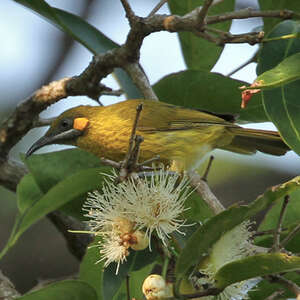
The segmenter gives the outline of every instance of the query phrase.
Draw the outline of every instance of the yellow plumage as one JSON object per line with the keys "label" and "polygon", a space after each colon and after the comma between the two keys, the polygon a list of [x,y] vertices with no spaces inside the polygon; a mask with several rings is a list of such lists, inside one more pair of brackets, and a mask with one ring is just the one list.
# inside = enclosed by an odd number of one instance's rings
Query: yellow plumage
{"label": "yellow plumage", "polygon": [[195,169],[205,154],[215,148],[219,148],[246,154],[253,154],[256,150],[277,155],[282,155],[289,149],[281,139],[277,132],[247,129],[242,128],[234,124],[229,118],[197,110],[189,109],[149,100],[128,100],[109,106],[79,106],[66,111],[53,122],[46,136],[55,136],[59,130],[62,120],[74,120],[78,118],[85,118],[89,121],[87,127],[77,138],[56,140],[52,143],[72,144],[91,152],[98,156],[117,161],[123,160],[127,151],[130,136],[138,104],[143,103],[143,108],[138,122],[137,133],[145,139],[140,148],[140,161],[147,160],[158,154],[164,163],[175,162],[176,169]]}

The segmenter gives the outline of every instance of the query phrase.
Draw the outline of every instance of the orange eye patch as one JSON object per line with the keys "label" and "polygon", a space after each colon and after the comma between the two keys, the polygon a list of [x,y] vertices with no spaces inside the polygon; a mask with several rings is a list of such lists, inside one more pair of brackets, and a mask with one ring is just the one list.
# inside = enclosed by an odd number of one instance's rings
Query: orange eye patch
{"label": "orange eye patch", "polygon": [[90,121],[86,118],[76,118],[75,120],[74,118],[73,128],[78,130],[83,131],[88,126],[89,122]]}

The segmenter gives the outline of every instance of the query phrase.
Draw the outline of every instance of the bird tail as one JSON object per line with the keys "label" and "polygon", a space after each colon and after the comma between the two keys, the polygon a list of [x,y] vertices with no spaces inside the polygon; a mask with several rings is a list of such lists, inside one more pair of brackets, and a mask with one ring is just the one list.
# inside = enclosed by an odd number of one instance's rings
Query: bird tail
{"label": "bird tail", "polygon": [[219,148],[226,150],[243,154],[252,154],[257,151],[278,156],[283,155],[288,151],[291,150],[284,142],[278,132],[273,131],[250,129],[239,127],[230,128],[230,130],[234,136],[233,140],[230,144]]}

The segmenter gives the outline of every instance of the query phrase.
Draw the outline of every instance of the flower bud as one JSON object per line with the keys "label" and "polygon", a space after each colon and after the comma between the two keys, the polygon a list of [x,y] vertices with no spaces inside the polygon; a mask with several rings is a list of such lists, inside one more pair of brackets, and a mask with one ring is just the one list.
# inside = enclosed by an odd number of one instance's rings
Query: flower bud
{"label": "flower bud", "polygon": [[132,234],[133,238],[135,238],[136,242],[131,244],[131,248],[136,251],[140,251],[145,249],[147,248],[149,244],[149,240],[144,232],[138,230]]}
{"label": "flower bud", "polygon": [[159,275],[155,274],[151,274],[153,275],[148,276],[145,280],[142,287],[143,292],[147,300],[159,300],[167,298],[172,296],[172,293],[171,286],[167,284],[163,277]]}

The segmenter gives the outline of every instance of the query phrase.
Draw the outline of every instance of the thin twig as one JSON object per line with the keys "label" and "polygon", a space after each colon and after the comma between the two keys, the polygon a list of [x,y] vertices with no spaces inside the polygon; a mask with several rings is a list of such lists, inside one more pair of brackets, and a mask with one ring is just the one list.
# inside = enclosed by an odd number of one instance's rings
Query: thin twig
{"label": "thin twig", "polygon": [[121,89],[117,89],[119,90],[104,91],[101,93],[102,95],[115,96],[120,96],[125,92]]}
{"label": "thin twig", "polygon": [[130,158],[128,160],[127,168],[130,173],[131,169],[133,170],[131,171],[137,171],[138,169],[138,161],[140,150],[140,146],[141,144],[144,140],[142,136],[136,135],[134,141],[134,146],[131,152]]}
{"label": "thin twig", "polygon": [[280,244],[280,248],[283,248],[289,241],[293,239],[296,234],[300,231],[300,224],[298,224],[287,236],[286,238],[282,240]]}
{"label": "thin twig", "polygon": [[136,108],[136,112],[135,121],[134,119],[133,125],[129,142],[129,150],[127,154],[127,159],[130,155],[130,152],[133,150],[136,136],[136,132],[139,119],[141,113],[143,108],[143,104],[139,104]]}
{"label": "thin twig", "polygon": [[136,22],[136,17],[134,12],[131,8],[127,0],[120,0],[126,13],[126,16],[129,21],[131,28]]}
{"label": "thin twig", "polygon": [[164,4],[168,2],[168,0],[161,0],[153,9],[149,14],[147,17],[149,18],[150,17],[154,15]]}
{"label": "thin twig", "polygon": [[137,164],[139,167],[143,166],[148,165],[156,161],[160,160],[160,155],[158,155],[154,156],[154,157]]}
{"label": "thin twig", "polygon": [[[254,233],[253,236],[254,237],[256,237],[266,235],[274,235],[275,231],[275,229],[269,229],[271,230],[259,231]],[[282,228],[281,231],[282,232],[286,231],[288,229],[286,228]]]}
{"label": "thin twig", "polygon": [[249,64],[256,61],[258,50],[251,56],[251,57],[242,64],[236,68],[234,69],[225,76],[228,76],[229,77],[236,73],[245,67]]}
{"label": "thin twig", "polygon": [[267,300],[274,300],[278,298],[283,295],[285,291],[283,290],[280,290],[273,292],[271,295],[264,299]]}
{"label": "thin twig", "polygon": [[283,202],[280,213],[276,229],[274,233],[274,239],[273,246],[271,250],[271,251],[278,252],[280,249],[280,236],[282,229],[282,225],[286,211],[289,200],[289,195],[286,195]]}
{"label": "thin twig", "polygon": [[224,207],[221,203],[212,192],[209,187],[207,183],[201,179],[200,175],[195,172],[189,172],[188,175],[190,179],[190,184],[195,190],[203,199],[205,201],[215,214],[218,214],[226,209]]}
{"label": "thin twig", "polygon": [[207,178],[211,168],[214,158],[214,157],[212,154],[209,159],[209,161],[205,171],[201,179],[206,182],[207,182]]}
{"label": "thin twig", "polygon": [[137,167],[139,152],[140,145],[143,141],[143,137],[136,135],[136,133],[137,127],[141,112],[142,112],[143,106],[144,105],[140,104],[136,107],[136,114],[135,119],[133,123],[131,134],[129,141],[129,144],[127,153],[123,162],[122,162],[117,182],[119,182],[123,181],[130,176],[133,172],[137,171]]}
{"label": "thin twig", "polygon": [[269,278],[270,282],[274,282],[278,283],[282,285],[292,292],[293,293],[294,293],[297,299],[298,300],[300,297],[300,287],[294,282],[283,277],[279,275],[271,275],[266,278]]}
{"label": "thin twig", "polygon": [[225,13],[221,15],[212,16],[208,16],[206,22],[208,24],[213,24],[235,19],[242,19],[260,17],[266,17],[277,18],[286,19],[295,18],[299,19],[300,18],[300,14],[298,13],[292,12],[294,11],[283,9],[285,10],[265,10],[267,11],[254,10],[250,8],[246,8],[238,11],[236,11]]}
{"label": "thin twig", "polygon": [[149,81],[144,71],[141,66],[137,63],[133,63],[125,66],[125,69],[128,74],[131,78],[132,80],[138,88],[142,93],[145,99],[154,100],[158,100],[158,98],[153,90]]}
{"label": "thin twig", "polygon": [[209,9],[213,2],[213,0],[205,0],[201,9],[198,15],[198,30],[202,31],[202,26],[205,25],[205,19]]}
{"label": "thin twig", "polygon": [[197,36],[202,38],[219,46],[224,44],[222,40],[218,37],[214,36],[210,34],[206,31],[193,31],[193,33]]}

